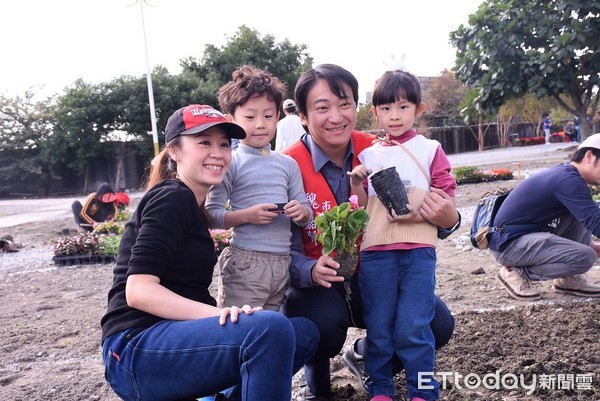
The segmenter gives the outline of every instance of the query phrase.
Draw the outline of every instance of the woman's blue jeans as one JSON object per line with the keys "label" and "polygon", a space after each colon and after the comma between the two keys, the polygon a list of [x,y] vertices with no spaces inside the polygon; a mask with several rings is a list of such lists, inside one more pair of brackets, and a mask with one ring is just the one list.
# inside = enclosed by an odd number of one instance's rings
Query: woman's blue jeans
{"label": "woman's blue jeans", "polygon": [[147,329],[128,329],[110,336],[103,342],[103,355],[106,379],[118,396],[125,400],[175,400],[209,395],[234,386],[240,386],[242,401],[276,401],[289,400],[291,396],[291,377],[313,354],[319,341],[319,335],[316,327],[309,319],[299,318],[289,319],[279,313],[271,311],[260,311],[250,315],[240,314],[238,322],[232,323],[229,319],[224,326],[219,325],[218,317],[187,321],[162,321]]}
{"label": "woman's blue jeans", "polygon": [[[361,262],[359,279],[367,328],[367,351],[365,357],[365,362],[371,381],[369,388],[371,395],[395,395],[395,384],[393,378],[393,358],[395,353],[404,365],[409,398],[416,397],[432,400],[439,398],[439,384],[432,378],[435,361],[435,340],[430,324],[434,317],[435,305],[435,276],[436,256],[435,249],[429,247],[409,250],[375,251],[361,252]],[[418,385],[421,381],[433,389],[428,389]]]}

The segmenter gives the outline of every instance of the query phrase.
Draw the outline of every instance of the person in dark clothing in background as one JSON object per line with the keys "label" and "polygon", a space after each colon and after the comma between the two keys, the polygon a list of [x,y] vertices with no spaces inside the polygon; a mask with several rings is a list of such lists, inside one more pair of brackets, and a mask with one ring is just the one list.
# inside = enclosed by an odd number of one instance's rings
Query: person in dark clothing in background
{"label": "person in dark clothing in background", "polygon": [[113,220],[118,215],[117,199],[116,194],[109,184],[104,183],[99,186],[97,191],[88,195],[83,205],[77,200],[72,203],[72,210],[76,223],[82,228],[88,231],[92,231],[95,223],[100,223]]}
{"label": "person in dark clothing in background", "polygon": [[[584,297],[600,297],[600,285],[591,282],[586,274],[592,267],[600,254],[600,243],[592,238],[600,236],[600,210],[594,201],[588,185],[600,185],[600,133],[589,137],[579,145],[570,162],[559,165],[538,173],[518,184],[502,204],[494,220],[495,226],[504,228],[491,233],[489,250],[502,266],[496,278],[505,288],[511,297],[522,300],[540,300],[540,292],[529,285],[531,281],[553,280],[553,291]],[[511,231],[510,226],[532,227],[526,230]]]}

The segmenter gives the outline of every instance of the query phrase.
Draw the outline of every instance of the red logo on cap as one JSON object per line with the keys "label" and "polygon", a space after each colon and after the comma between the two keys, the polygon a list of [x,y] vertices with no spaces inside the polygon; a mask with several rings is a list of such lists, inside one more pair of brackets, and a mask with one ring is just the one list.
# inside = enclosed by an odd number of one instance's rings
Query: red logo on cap
{"label": "red logo on cap", "polygon": [[210,106],[193,106],[183,112],[183,117],[186,129],[210,122],[216,120],[226,122],[224,115]]}

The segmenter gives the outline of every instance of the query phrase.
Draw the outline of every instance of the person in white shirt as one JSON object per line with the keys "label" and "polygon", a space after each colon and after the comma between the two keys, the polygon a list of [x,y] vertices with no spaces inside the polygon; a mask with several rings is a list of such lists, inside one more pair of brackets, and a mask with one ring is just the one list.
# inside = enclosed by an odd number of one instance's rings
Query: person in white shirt
{"label": "person in white shirt", "polygon": [[300,118],[296,113],[296,103],[291,99],[286,99],[283,103],[283,109],[286,116],[277,123],[277,130],[275,146],[275,151],[280,152],[298,140],[306,132],[301,122]]}

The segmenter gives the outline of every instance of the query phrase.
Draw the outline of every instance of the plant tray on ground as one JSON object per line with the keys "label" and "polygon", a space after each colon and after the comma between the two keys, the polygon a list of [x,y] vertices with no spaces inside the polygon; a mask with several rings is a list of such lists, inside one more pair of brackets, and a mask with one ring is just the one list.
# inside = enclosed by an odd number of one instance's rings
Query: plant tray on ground
{"label": "plant tray on ground", "polygon": [[53,260],[55,264],[63,266],[67,266],[87,264],[104,264],[111,263],[115,261],[114,255],[68,255],[66,256],[54,256]]}

